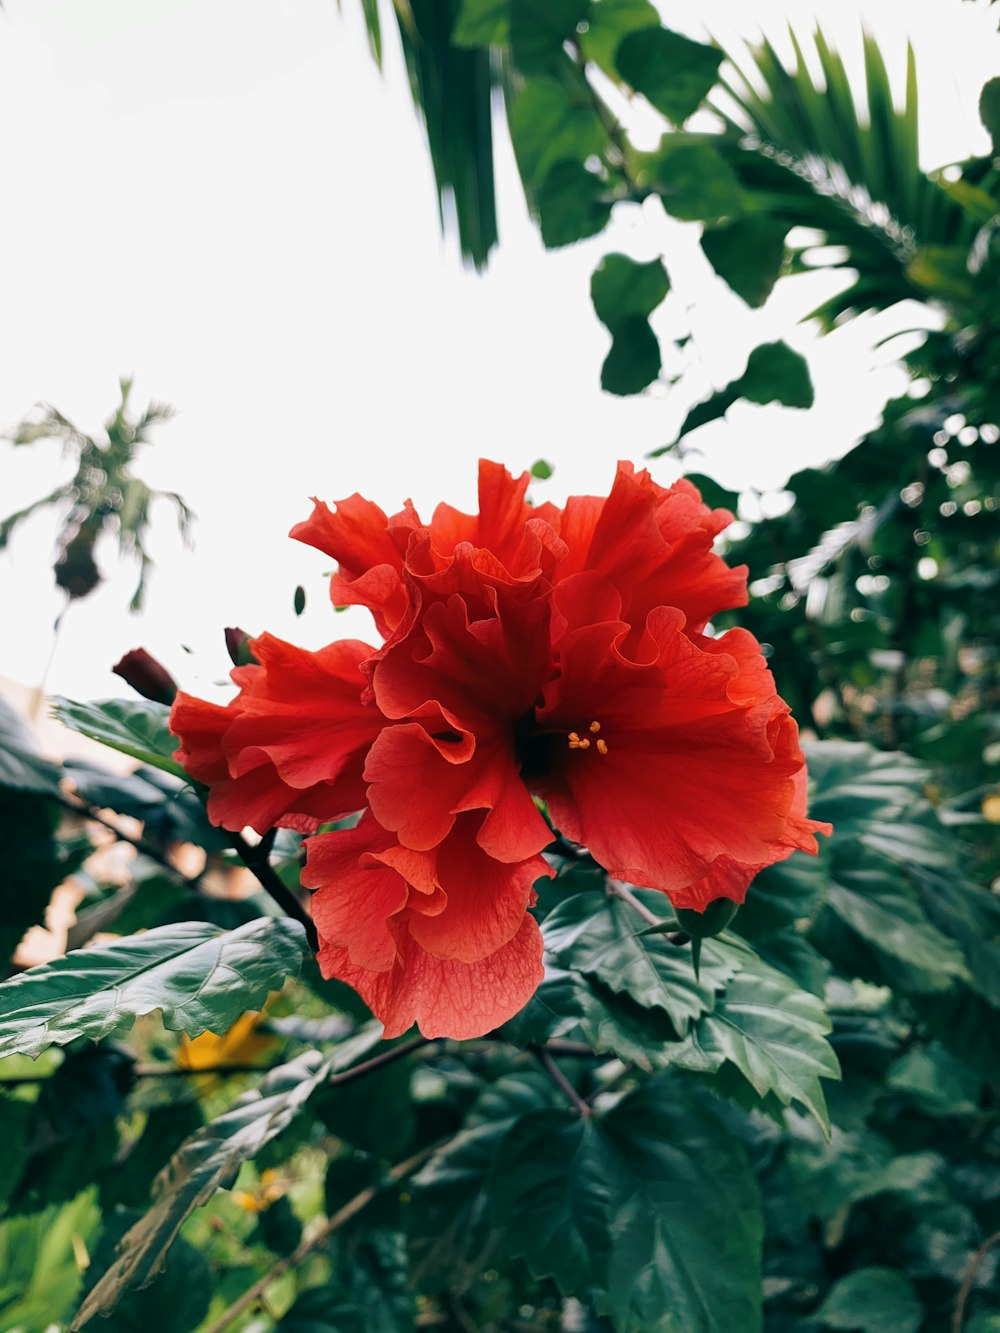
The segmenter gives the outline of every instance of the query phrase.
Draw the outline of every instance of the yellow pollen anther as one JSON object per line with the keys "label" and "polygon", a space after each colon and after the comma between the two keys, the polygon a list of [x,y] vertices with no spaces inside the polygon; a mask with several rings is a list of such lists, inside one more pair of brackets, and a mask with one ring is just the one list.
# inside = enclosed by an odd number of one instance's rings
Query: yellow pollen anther
{"label": "yellow pollen anther", "polygon": [[589,730],[590,732],[595,734],[601,730],[601,726],[600,722],[595,720],[590,723]]}
{"label": "yellow pollen anther", "polygon": [[585,738],[580,740],[578,744],[578,748],[586,749],[590,747],[591,741],[587,738]]}
{"label": "yellow pollen anther", "polygon": [[579,735],[576,731],[571,731],[568,735],[570,744],[579,743],[580,739]]}
{"label": "yellow pollen anther", "polygon": [[605,755],[608,753],[608,747],[606,741],[602,739],[597,739],[596,746],[598,753]]}

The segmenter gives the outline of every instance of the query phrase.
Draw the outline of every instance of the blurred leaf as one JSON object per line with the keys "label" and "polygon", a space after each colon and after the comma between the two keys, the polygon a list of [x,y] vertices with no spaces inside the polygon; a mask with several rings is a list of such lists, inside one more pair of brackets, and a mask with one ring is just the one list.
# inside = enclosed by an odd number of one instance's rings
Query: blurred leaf
{"label": "blurred leaf", "polygon": [[544,244],[550,249],[564,246],[600,232],[612,215],[606,182],[575,160],[568,159],[555,162],[538,187],[534,197]]}
{"label": "blurred leaf", "polygon": [[647,320],[639,316],[630,316],[620,322],[615,331],[613,342],[603,364],[601,374],[601,386],[607,392],[622,396],[640,392],[658,377],[662,366],[659,343]]}
{"label": "blurred leaf", "polygon": [[576,35],[577,26],[587,15],[590,0],[509,0],[510,24],[510,48],[515,63],[524,74],[546,73],[563,55],[563,43]]}
{"label": "blurred leaf", "polygon": [[824,1327],[851,1333],[917,1333],[923,1324],[924,1312],[912,1285],[903,1274],[887,1268],[865,1268],[852,1273],[835,1283],[814,1317]]}
{"label": "blurred leaf", "polygon": [[46,797],[29,792],[0,790],[0,841],[5,849],[4,868],[0,881],[0,961],[7,964],[28,928],[42,923],[53,891],[79,863],[81,856],[68,858],[63,854],[56,836],[60,815],[58,807]]}
{"label": "blurred leaf", "polygon": [[742,398],[758,404],[777,402],[789,407],[809,408],[815,399],[806,359],[782,342],[759,345],[750,354],[746,368],[742,375],[689,411],[679,432],[678,439],[701,426],[722,417],[735,402]]}
{"label": "blurred leaf", "polygon": [[617,80],[620,74],[616,64],[616,55],[620,44],[625,36],[632,32],[661,26],[659,11],[647,0],[593,0],[588,16],[587,29],[580,37],[580,45],[586,59],[594,62],[611,78]]}
{"label": "blurred leaf", "polygon": [[100,1178],[100,1200],[106,1214],[113,1213],[116,1207],[141,1209],[148,1203],[151,1184],[156,1175],[180,1144],[200,1127],[203,1119],[197,1100],[179,1100],[174,1103],[155,1107],[149,1111],[144,1128],[125,1156],[118,1159]]}
{"label": "blurred leaf", "polygon": [[511,1253],[522,1255],[535,1277],[553,1276],[563,1293],[586,1300],[591,1290],[598,1293],[598,1308],[611,1314],[620,1333],[668,1333],[680,1327],[725,1333],[735,1328],[751,1333],[760,1328],[759,1252],[761,1229],[756,1189],[738,1144],[709,1111],[671,1080],[660,1077],[635,1090],[604,1115],[581,1118],[566,1110],[544,1110],[525,1113],[506,1135],[494,1166],[490,1187]]}
{"label": "blurred leaf", "polygon": [[97,1314],[113,1310],[128,1287],[144,1285],[158,1271],[184,1220],[198,1207],[207,1202],[219,1188],[231,1186],[242,1163],[252,1159],[261,1148],[290,1124],[300,1109],[335,1067],[336,1057],[307,1053],[269,1072],[256,1089],[239,1098],[229,1110],[184,1141],[153,1183],[153,1206],[121,1239],[114,1262],[98,1279],[81,1306],[72,1327],[76,1331]]}
{"label": "blurred leaf", "polygon": [[593,106],[579,104],[559,82],[550,78],[536,78],[528,81],[517,95],[509,112],[510,132],[521,175],[528,189],[535,189],[558,161],[573,160],[582,168],[588,157],[601,154],[607,143],[607,134]]}
{"label": "blurred leaf", "polygon": [[[738,179],[717,148],[709,142],[678,142],[665,135],[659,150],[649,158],[649,167],[654,179],[656,191],[668,213],[680,220],[714,222],[739,214],[743,207],[743,196]],[[639,43],[646,35],[637,32],[634,39]]]}
{"label": "blurred leaf", "polygon": [[653,106],[675,124],[680,124],[695,112],[714,84],[723,56],[722,51],[692,40],[666,28],[658,27],[654,29],[645,28],[627,34],[618,46],[615,61],[619,72],[635,91],[644,95]]}
{"label": "blurred leaf", "polygon": [[661,366],[659,344],[648,322],[648,316],[665,298],[669,290],[669,279],[660,260],[638,263],[621,254],[611,254],[603,258],[591,279],[591,297],[598,317],[612,333],[613,342],[602,370],[602,386],[608,393],[627,394],[639,392],[658,376]]}
{"label": "blurred leaf", "polygon": [[0,984],[0,1054],[24,1053],[36,1055],[52,1043],[63,1045],[81,1035],[97,1040],[129,1031],[136,1017],[160,1008],[165,1027],[194,1034],[209,1029],[226,1030],[245,1009],[261,1007],[269,991],[279,988],[285,976],[298,970],[305,947],[304,929],[297,921],[267,917],[225,933],[207,924],[192,922],[166,926],[108,944],[72,953]]}
{"label": "blurred leaf", "polygon": [[169,707],[146,700],[123,700],[117,699],[80,703],[57,697],[54,710],[56,717],[71,729],[152,766],[187,781],[186,773],[173,757],[179,742],[168,730]]}
{"label": "blurred leaf", "polygon": [[763,215],[751,214],[725,224],[704,229],[701,239],[702,249],[718,275],[753,309],[764,305],[773,288],[784,262],[786,226]]}
{"label": "blurred leaf", "polygon": [[462,0],[457,19],[452,34],[452,44],[458,47],[487,47],[491,45],[504,45],[509,41],[510,29],[510,0]]}
{"label": "blurred leaf", "polygon": [[980,120],[991,136],[994,153],[1000,152],[1000,78],[994,77],[986,82],[981,91],[978,104]]}
{"label": "blurred leaf", "polygon": [[53,795],[60,795],[58,767],[40,755],[36,744],[24,721],[8,702],[0,694],[0,788],[16,791]]}
{"label": "blurred leaf", "polygon": [[[213,1292],[212,1275],[206,1260],[197,1247],[178,1237],[168,1256],[163,1271],[149,1286],[128,1292],[117,1307],[100,1326],[102,1333],[192,1333],[207,1315]],[[135,1210],[129,1210],[107,1219],[87,1273],[91,1280],[104,1272],[113,1261],[116,1245],[129,1228],[139,1219]]]}
{"label": "blurred leaf", "polygon": [[49,1209],[29,1218],[10,1218],[0,1223],[0,1329],[5,1333],[20,1333],[49,1328],[67,1315],[81,1284],[81,1275],[76,1259],[77,1245],[88,1242],[100,1224],[99,1213],[90,1195],[83,1195],[71,1204]]}

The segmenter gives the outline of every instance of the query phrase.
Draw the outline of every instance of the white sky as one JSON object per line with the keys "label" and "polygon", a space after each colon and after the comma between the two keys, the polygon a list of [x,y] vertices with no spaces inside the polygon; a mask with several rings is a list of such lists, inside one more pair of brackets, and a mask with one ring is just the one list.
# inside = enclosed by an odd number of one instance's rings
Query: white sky
{"label": "white sky", "polygon": [[[251,0],[7,0],[0,14],[0,174],[4,200],[0,257],[0,426],[10,428],[41,399],[93,432],[115,404],[118,374],[136,374],[135,403],[165,399],[179,409],[135,470],[152,485],[181,491],[198,515],[193,553],[183,550],[166,507],[156,513],[151,548],[157,560],[144,616],[126,614],[135,571],[102,552],[107,583],[69,611],[48,679],[49,689],[83,698],[126,692],[108,668],[127,648],[146,645],[190,688],[205,691],[228,670],[220,629],[228,623],[272,631],[313,647],[366,625],[329,613],[322,556],[285,538],[314,493],[331,500],[359,489],[391,511],[408,495],[427,512],[439,498],[471,506],[477,457],[495,457],[517,471],[543,455],[557,466],[542,495],[606,491],[617,457],[636,459],[672,437],[690,402],[739,373],[753,344],[780,336],[808,354],[818,401],[808,414],[738,405],[726,423],[704,429],[692,466],[736,488],[780,486],[792,470],[846,451],[903,382],[888,350],[872,351],[878,337],[908,324],[905,313],[856,323],[822,340],[796,322],[828,292],[822,275],[783,280],[765,310],[752,313],[713,276],[696,243],[697,228],[667,221],[657,209],[620,208],[606,234],[566,250],[546,254],[526,213],[508,145],[500,145],[501,245],[485,278],[463,271],[454,244],[440,240],[430,167],[391,36],[383,76],[370,60],[354,0]],[[778,38],[791,11],[802,29],[816,16],[846,54],[854,50],[863,18],[898,73],[908,27],[921,73],[923,160],[929,168],[988,147],[975,110],[978,89],[1000,66],[996,10],[958,0],[699,0],[701,27],[724,41],[761,27]],[[685,392],[620,400],[600,393],[599,370],[609,339],[589,308],[588,277],[602,254],[617,248],[641,259],[664,253],[675,291],[653,322],[661,333],[683,333],[688,306],[701,360]],[[0,560],[0,674],[33,685],[43,673],[62,596],[52,587],[53,516],[32,519]],[[67,475],[53,443],[17,451],[0,444],[0,516],[26,503]],[[291,597],[298,582],[307,589],[307,613],[296,621]],[[669,482],[677,466],[663,459],[653,474]]]}

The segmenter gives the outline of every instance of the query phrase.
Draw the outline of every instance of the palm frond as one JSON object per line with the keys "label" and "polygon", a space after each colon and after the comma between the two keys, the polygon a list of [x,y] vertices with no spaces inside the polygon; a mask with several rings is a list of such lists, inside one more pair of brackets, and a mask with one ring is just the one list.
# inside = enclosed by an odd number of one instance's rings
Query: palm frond
{"label": "palm frond", "polygon": [[[794,59],[785,61],[767,39],[750,47],[744,59],[730,53],[731,70],[722,81],[735,109],[719,108],[735,143],[754,152],[741,152],[731,143],[729,153],[745,187],[758,195],[757,204],[790,224],[819,229],[829,244],[845,247],[845,258],[838,266],[856,271],[857,276],[847,289],[813,313],[828,327],[861,310],[884,308],[906,298],[947,303],[954,292],[928,290],[918,258],[923,248],[952,249],[958,259],[966,254],[980,225],[937,177],[921,170],[919,156],[917,82],[914,52],[908,44],[905,87],[901,99],[896,97],[882,53],[870,32],[862,35],[864,88],[853,88],[843,59],[818,28],[808,40],[789,30]],[[793,258],[796,270],[809,269],[807,247],[799,247]]]}

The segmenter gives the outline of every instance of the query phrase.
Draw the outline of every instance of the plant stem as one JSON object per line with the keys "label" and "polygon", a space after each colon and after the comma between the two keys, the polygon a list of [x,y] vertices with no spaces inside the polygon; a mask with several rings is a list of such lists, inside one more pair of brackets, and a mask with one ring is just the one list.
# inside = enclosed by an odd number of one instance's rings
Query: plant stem
{"label": "plant stem", "polygon": [[589,1118],[592,1114],[592,1108],[581,1096],[565,1076],[546,1047],[533,1045],[528,1047],[552,1082],[560,1089],[580,1116]]}
{"label": "plant stem", "polygon": [[952,1333],[962,1333],[966,1309],[979,1269],[990,1250],[1000,1243],[1000,1230],[991,1234],[971,1256],[964,1273],[955,1308],[952,1324]]}
{"label": "plant stem", "polygon": [[366,1207],[388,1184],[400,1181],[420,1166],[440,1147],[443,1141],[438,1141],[391,1168],[382,1182],[365,1188],[347,1202],[335,1213],[310,1237],[306,1238],[289,1254],[280,1260],[227,1308],[204,1333],[221,1333],[241,1314],[260,1298],[268,1286],[290,1269],[295,1267]]}
{"label": "plant stem", "polygon": [[275,834],[271,829],[256,846],[250,846],[239,832],[231,835],[231,844],[247,868],[252,872],[266,892],[285,913],[303,925],[311,950],[317,953],[319,945],[315,924],[296,896],[281,880],[270,864],[269,853]]}
{"label": "plant stem", "polygon": [[202,875],[187,877],[173,865],[161,850],[144,838],[131,836],[123,831],[118,825],[98,814],[95,808],[78,798],[67,795],[53,795],[52,799],[65,809],[104,828],[113,834],[117,840],[124,842],[175,876],[187,887],[196,888]]}

